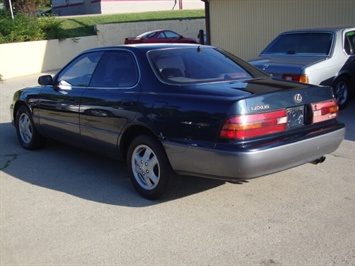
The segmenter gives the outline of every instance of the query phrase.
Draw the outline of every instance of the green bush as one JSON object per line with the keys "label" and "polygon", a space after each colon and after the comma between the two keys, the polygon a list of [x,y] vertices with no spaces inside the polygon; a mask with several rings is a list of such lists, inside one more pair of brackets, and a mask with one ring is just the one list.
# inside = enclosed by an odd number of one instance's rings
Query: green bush
{"label": "green bush", "polygon": [[44,34],[46,40],[55,39],[61,39],[59,40],[66,38],[66,37],[65,33],[61,27],[63,20],[60,20],[54,17],[40,17],[42,18],[38,18],[39,24],[41,29]]}
{"label": "green bush", "polygon": [[27,15],[17,14],[14,20],[12,20],[11,16],[2,16],[0,19],[0,43],[6,43],[21,42],[43,40],[62,38],[61,30],[60,25],[62,21],[61,20],[57,20],[53,17],[41,17],[41,18],[26,16]]}
{"label": "green bush", "polygon": [[19,14],[18,13],[13,21],[9,16],[3,17],[0,21],[0,43],[18,42],[22,42],[36,40],[40,40],[44,38],[44,34],[40,29],[38,24],[38,20],[35,18],[33,18]]}

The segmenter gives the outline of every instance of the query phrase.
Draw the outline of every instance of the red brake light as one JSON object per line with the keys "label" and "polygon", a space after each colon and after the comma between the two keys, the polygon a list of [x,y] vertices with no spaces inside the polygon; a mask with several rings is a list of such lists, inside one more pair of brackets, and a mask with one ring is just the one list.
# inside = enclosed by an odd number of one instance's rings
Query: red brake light
{"label": "red brake light", "polygon": [[264,135],[283,131],[287,129],[287,124],[288,120],[286,110],[280,110],[276,111],[257,114],[235,116],[227,119],[222,128],[220,135],[221,138],[230,139],[245,139]]}
{"label": "red brake light", "polygon": [[338,109],[339,109],[337,103],[335,99],[332,99],[334,100],[311,104],[313,113],[313,123],[316,123],[336,118],[337,117]]}
{"label": "red brake light", "polygon": [[303,74],[299,75],[293,74],[283,74],[282,77],[282,79],[291,81],[295,81],[304,83],[308,83],[309,82],[308,77],[308,76]]}

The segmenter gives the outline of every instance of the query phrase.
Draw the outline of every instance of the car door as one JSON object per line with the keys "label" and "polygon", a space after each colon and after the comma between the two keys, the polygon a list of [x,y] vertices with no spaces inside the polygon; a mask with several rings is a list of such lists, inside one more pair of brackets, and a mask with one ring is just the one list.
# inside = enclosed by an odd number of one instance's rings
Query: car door
{"label": "car door", "polygon": [[41,129],[46,135],[54,139],[79,146],[82,144],[80,134],[79,123],[80,101],[81,97],[90,81],[93,72],[103,52],[93,52],[80,55],[72,61],[57,74],[54,78],[54,84],[45,86],[40,95],[38,107]]}
{"label": "car door", "polygon": [[94,73],[89,86],[82,96],[80,110],[80,131],[85,147],[100,153],[113,157],[117,157],[117,142],[124,126],[136,116],[137,102],[140,91],[140,87],[138,83],[139,75],[137,62],[133,53],[127,50],[122,49],[120,50],[106,51],[103,55]]}

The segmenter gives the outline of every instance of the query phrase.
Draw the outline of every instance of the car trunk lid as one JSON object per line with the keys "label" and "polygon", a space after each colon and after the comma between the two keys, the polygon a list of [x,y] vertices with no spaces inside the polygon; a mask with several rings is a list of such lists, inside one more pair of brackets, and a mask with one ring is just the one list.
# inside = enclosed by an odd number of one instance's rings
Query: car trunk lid
{"label": "car trunk lid", "polygon": [[267,110],[275,110],[283,108],[287,108],[297,106],[328,100],[333,98],[333,90],[329,87],[320,87],[307,84],[263,79],[261,80],[257,80],[249,81],[246,90],[253,94],[243,100],[245,108],[244,112],[249,113],[255,113]]}
{"label": "car trunk lid", "polygon": [[262,70],[270,74],[276,78],[281,78],[281,75],[285,73],[304,74],[303,72],[305,68],[317,63],[318,63],[327,59],[327,56],[312,56],[290,55],[262,55],[258,58],[248,62]]}

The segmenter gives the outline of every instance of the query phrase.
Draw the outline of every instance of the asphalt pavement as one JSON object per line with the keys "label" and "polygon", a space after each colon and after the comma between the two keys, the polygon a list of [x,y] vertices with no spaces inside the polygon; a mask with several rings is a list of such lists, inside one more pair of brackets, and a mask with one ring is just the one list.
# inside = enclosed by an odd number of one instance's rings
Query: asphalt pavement
{"label": "asphalt pavement", "polygon": [[346,138],[337,151],[329,155],[324,163],[316,165],[308,164],[285,171],[239,183],[234,183],[184,176],[179,191],[169,199],[162,201],[149,201],[138,195],[130,183],[125,164],[52,141],[43,149],[36,151],[28,151],[21,148],[17,141],[15,130],[10,121],[9,105],[14,91],[29,85],[36,85],[38,74],[24,77],[0,81],[0,206],[1,210],[0,233],[0,265],[181,265],[355,265],[355,98],[351,100],[347,108],[340,112],[339,117],[347,126]]}

